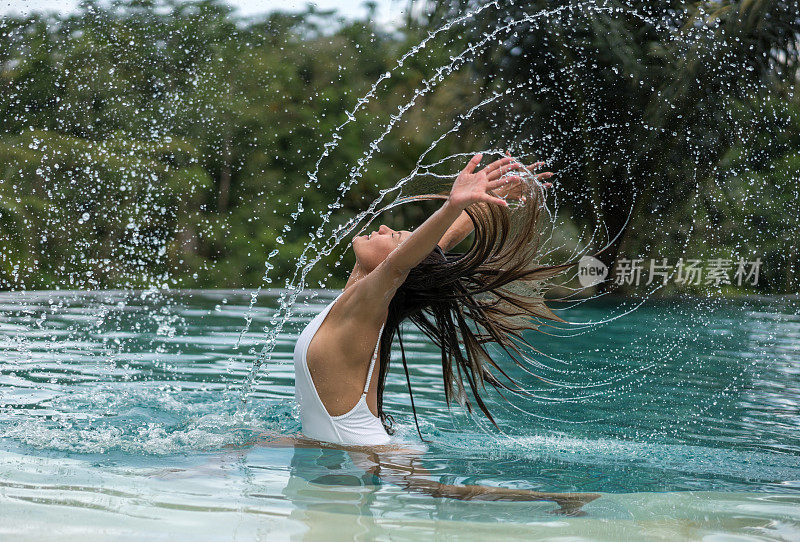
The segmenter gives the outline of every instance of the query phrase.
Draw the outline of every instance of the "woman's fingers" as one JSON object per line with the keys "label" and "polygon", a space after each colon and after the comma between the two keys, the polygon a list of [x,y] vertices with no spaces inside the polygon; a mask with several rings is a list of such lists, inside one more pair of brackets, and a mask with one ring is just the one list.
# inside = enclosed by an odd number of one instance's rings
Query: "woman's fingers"
{"label": "woman's fingers", "polygon": [[[513,170],[525,169],[532,173],[546,164],[543,160],[526,166],[520,163],[507,152],[505,157],[494,161],[483,168],[482,173],[485,173],[488,181],[487,188],[492,189],[498,188],[511,182],[518,182],[522,180],[520,176],[516,175],[503,177]],[[472,158],[464,170],[465,173],[473,173],[477,166],[481,160],[483,155],[479,153]],[[553,172],[543,172],[533,175],[536,181],[540,182],[543,187],[551,187],[552,183],[541,182],[553,176]]]}
{"label": "woman's fingers", "polygon": [[472,157],[464,169],[463,172],[468,174],[472,174],[477,166],[481,161],[483,156],[481,152]]}
{"label": "woman's fingers", "polygon": [[490,181],[487,184],[488,189],[495,189],[505,185],[509,183],[521,181],[521,177],[514,175],[515,176],[510,176]]}
{"label": "woman's fingers", "polygon": [[494,181],[507,173],[514,170],[523,168],[524,166],[518,162],[514,162],[497,168],[491,171],[487,176],[490,181]]}
{"label": "woman's fingers", "polygon": [[[497,178],[488,181],[487,186],[490,189],[495,189],[510,184],[522,182],[522,177],[518,175],[513,175],[509,176]],[[535,178],[542,186],[549,187],[553,184],[549,182],[540,182],[553,176],[553,173],[547,172],[535,176]]]}
{"label": "woman's fingers", "polygon": [[488,175],[489,174],[496,170],[512,161],[512,159],[508,157],[502,158],[491,163],[485,167],[483,171]]}
{"label": "woman's fingers", "polygon": [[508,207],[508,202],[502,198],[491,196],[487,194],[483,199],[483,201],[490,203],[496,204],[501,206]]}

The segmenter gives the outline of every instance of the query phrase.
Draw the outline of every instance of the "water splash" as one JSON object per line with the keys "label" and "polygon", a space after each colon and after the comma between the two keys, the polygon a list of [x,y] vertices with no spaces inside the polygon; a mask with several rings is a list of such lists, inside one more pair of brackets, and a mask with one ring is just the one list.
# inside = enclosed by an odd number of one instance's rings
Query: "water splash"
{"label": "water splash", "polygon": [[[673,259],[704,253],[718,257],[750,256],[762,248],[789,268],[796,257],[795,223],[773,223],[771,216],[799,217],[797,191],[787,190],[797,178],[790,151],[772,158],[771,149],[794,137],[791,88],[778,98],[768,81],[748,77],[755,69],[750,58],[736,56],[737,36],[710,5],[663,14],[644,6],[633,8],[608,1],[578,2],[554,8],[499,1],[460,10],[401,48],[322,136],[302,178],[306,189],[269,248],[260,285],[250,295],[228,364],[253,361],[240,390],[242,416],[263,368],[273,357],[313,272],[323,263],[340,270],[348,255],[344,241],[393,209],[444,191],[472,151],[482,150],[488,159],[509,151],[521,161],[544,160],[557,171],[555,190],[548,198],[547,258],[559,262],[615,245],[622,256],[658,253]],[[75,255],[44,284],[25,280],[36,266],[47,266],[46,258],[25,262],[14,249],[3,252],[4,286],[22,290],[56,284],[56,288],[97,289],[113,276],[126,291],[115,306],[103,306],[90,316],[80,315],[59,334],[51,329],[49,351],[56,359],[69,359],[84,332],[108,335],[102,344],[110,366],[129,362],[123,320],[137,298],[148,306],[147,321],[131,332],[151,338],[156,355],[168,349],[160,338],[176,339],[185,333],[185,319],[174,311],[168,289],[179,285],[186,249],[199,236],[217,240],[229,232],[222,218],[191,219],[188,202],[214,181],[201,164],[219,154],[219,182],[231,182],[227,134],[239,121],[228,107],[237,96],[225,79],[225,51],[186,48],[185,54],[200,59],[183,70],[169,65],[200,93],[189,96],[154,79],[154,109],[129,104],[121,94],[110,98],[122,111],[137,110],[127,132],[88,126],[68,108],[56,109],[55,125],[94,135],[101,141],[87,143],[76,135],[56,137],[52,131],[26,130],[6,150],[23,178],[40,179],[49,224],[38,243],[75,246]],[[624,344],[603,331],[648,307],[676,276],[675,268],[661,281],[646,285],[602,316],[546,328],[548,342],[594,337],[605,357],[586,367],[584,353],[547,348],[531,354],[528,369],[547,378],[548,387],[531,387],[532,404],[509,407],[534,419],[553,421],[548,404],[608,403],[635,396],[645,404],[660,404],[664,398],[641,396],[641,391],[677,362],[689,382],[705,374],[704,359],[676,361],[708,318],[683,309],[664,309],[664,336],[648,344]],[[309,236],[278,295],[277,306],[265,313],[257,302],[285,270],[279,265],[291,257],[285,245],[301,226]],[[692,424],[743,389],[746,368],[734,366],[730,382],[715,395],[698,399],[690,419]],[[565,317],[616,288],[587,293],[574,274],[565,278]],[[618,24],[638,32],[621,37],[617,48],[604,49],[591,40],[593,24]],[[621,112],[608,105],[626,89],[651,96],[648,108]],[[661,164],[659,176],[642,180],[647,165],[682,151],[689,158],[690,169],[676,172],[669,161]],[[215,138],[208,148],[193,148],[192,140],[170,135],[209,123]],[[714,94],[716,80],[742,82],[739,87],[722,89],[719,105],[696,111],[685,104]],[[42,353],[23,334],[5,344],[21,359],[42,360]],[[20,202],[0,208],[0,215],[21,232],[30,223]],[[645,67],[624,52],[641,40],[661,49]],[[713,114],[725,117],[730,133],[708,134],[700,121]],[[37,313],[29,324],[43,331],[61,308]],[[325,207],[313,197],[324,186],[339,186],[336,198]],[[671,65],[683,66],[688,83],[661,79]],[[86,196],[74,209],[58,203],[73,190]],[[665,218],[675,197],[684,202],[677,223]],[[768,173],[757,162],[774,158],[772,186],[763,186]],[[389,179],[374,191],[366,182],[377,174]],[[697,309],[719,309],[714,299],[700,298]],[[396,89],[396,109],[380,107]],[[730,153],[716,160],[713,151],[723,143]],[[406,93],[391,86],[403,79],[411,80]],[[112,70],[131,69],[129,60],[119,60]],[[264,328],[265,337],[250,332],[254,321]],[[273,200],[267,189],[249,197]],[[8,311],[25,310],[22,297]],[[358,153],[345,152],[356,136]],[[381,171],[380,158],[397,169]],[[4,36],[23,39],[4,26]],[[742,79],[724,79],[730,73],[742,73]],[[121,47],[138,51],[135,41]],[[212,273],[213,262],[198,269]],[[342,163],[342,178],[332,178]],[[79,82],[81,92],[94,88]],[[363,211],[347,215],[358,204]],[[543,49],[540,57],[524,56]],[[57,89],[72,79],[59,79]]]}

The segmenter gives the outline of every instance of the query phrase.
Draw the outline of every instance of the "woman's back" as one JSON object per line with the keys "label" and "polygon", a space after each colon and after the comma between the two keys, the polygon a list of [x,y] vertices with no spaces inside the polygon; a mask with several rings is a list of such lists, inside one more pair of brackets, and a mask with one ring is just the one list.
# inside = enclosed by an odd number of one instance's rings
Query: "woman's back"
{"label": "woman's back", "polygon": [[341,296],[340,293],[321,313],[314,317],[299,336],[294,352],[296,400],[300,407],[302,431],[307,436],[318,440],[341,444],[374,446],[386,444],[391,440],[380,419],[372,414],[367,404],[367,394],[374,382],[372,377],[376,362],[380,340],[380,332],[366,375],[366,382],[358,400],[352,408],[343,414],[332,416],[325,407],[312,377],[307,358],[309,347],[328,314]]}

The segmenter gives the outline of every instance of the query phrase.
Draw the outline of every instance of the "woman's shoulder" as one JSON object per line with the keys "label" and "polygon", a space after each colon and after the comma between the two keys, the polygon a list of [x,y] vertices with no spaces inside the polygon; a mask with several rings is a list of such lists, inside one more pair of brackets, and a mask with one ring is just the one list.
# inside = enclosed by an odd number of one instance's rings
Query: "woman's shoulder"
{"label": "woman's shoulder", "polygon": [[342,359],[341,364],[361,366],[363,351],[372,350],[364,345],[371,345],[385,319],[385,312],[382,318],[374,313],[361,297],[357,285],[352,285],[336,297],[309,342],[308,358],[310,362],[321,355],[331,367],[331,359]]}

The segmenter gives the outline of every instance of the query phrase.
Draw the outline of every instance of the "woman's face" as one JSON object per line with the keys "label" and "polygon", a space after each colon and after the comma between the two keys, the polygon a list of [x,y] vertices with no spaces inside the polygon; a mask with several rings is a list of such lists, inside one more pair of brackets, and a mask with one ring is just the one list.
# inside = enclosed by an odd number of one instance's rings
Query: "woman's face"
{"label": "woman's face", "polygon": [[368,272],[376,268],[379,264],[383,262],[390,252],[394,249],[412,233],[406,230],[398,231],[394,230],[382,224],[379,229],[367,235],[356,236],[352,242],[353,249],[357,260],[360,266]]}

